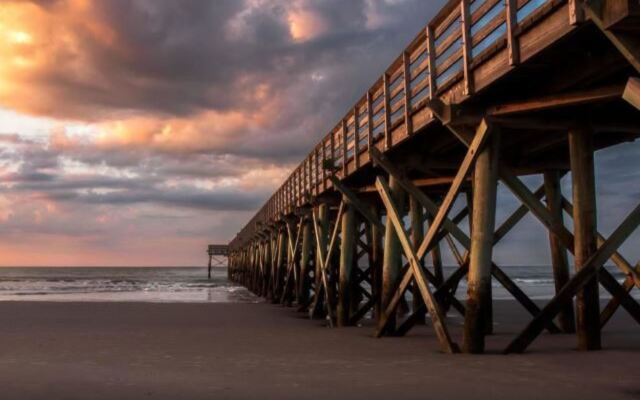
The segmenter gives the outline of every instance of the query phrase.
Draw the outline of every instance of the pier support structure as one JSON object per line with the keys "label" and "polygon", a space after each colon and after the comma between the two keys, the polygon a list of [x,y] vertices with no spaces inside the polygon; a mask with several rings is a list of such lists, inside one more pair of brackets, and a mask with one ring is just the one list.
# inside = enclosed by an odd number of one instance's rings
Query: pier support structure
{"label": "pier support structure", "polygon": [[[524,352],[542,332],[576,334],[579,350],[598,350],[602,345],[601,331],[620,307],[640,324],[640,305],[630,294],[640,286],[640,263],[629,262],[618,249],[640,226],[640,205],[634,209],[607,236],[598,231],[594,152],[640,138],[638,119],[640,108],[640,5],[634,0],[530,1],[524,18],[516,0],[507,0],[504,14],[493,17],[490,27],[506,25],[506,34],[485,47],[479,46],[492,36],[477,26],[493,8],[483,5],[475,10],[468,0],[450,4],[421,33],[294,172],[232,244],[229,259],[229,279],[276,303],[293,306],[332,327],[371,326],[375,336],[403,336],[419,325],[435,337],[442,352],[482,353],[491,344],[494,318],[492,280],[503,287],[531,318],[504,350],[506,354]],[[534,302],[494,257],[494,249],[530,214],[545,228],[551,256],[549,272],[555,283],[555,296],[544,305]],[[520,203],[503,220],[502,196],[513,196]],[[460,51],[448,54],[443,42],[454,43],[460,36],[465,39]],[[562,192],[562,178],[569,173],[572,183],[570,200]],[[604,264],[611,263],[626,277],[621,285]],[[612,296],[600,312],[600,286]],[[463,327],[449,326],[453,314],[464,319]],[[525,176],[538,178],[542,185],[532,188]],[[569,254],[574,256],[575,274],[569,274]],[[457,289],[467,281],[466,294]],[[514,264],[528,264],[526,260],[514,260]]]}

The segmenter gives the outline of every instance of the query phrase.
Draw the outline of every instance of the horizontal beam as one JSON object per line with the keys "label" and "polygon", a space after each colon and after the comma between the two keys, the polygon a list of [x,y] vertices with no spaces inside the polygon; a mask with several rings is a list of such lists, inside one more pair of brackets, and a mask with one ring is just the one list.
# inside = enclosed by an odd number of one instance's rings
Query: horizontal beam
{"label": "horizontal beam", "polygon": [[503,104],[492,107],[487,114],[491,116],[503,116],[529,112],[542,111],[562,107],[575,106],[597,102],[608,101],[622,98],[625,87],[620,85],[614,85],[585,91],[557,94],[535,99]]}

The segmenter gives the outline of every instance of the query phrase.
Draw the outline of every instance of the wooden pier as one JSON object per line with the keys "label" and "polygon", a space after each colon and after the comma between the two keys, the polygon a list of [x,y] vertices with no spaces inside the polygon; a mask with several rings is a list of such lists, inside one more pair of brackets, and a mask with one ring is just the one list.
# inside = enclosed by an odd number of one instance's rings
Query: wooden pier
{"label": "wooden pier", "polygon": [[[601,329],[620,306],[640,323],[640,306],[628,293],[640,284],[640,264],[628,261],[617,250],[640,224],[640,206],[633,210],[607,238],[598,233],[595,182],[594,151],[640,138],[640,2],[636,0],[459,0],[449,2],[300,164],[229,246],[229,278],[276,303],[296,306],[313,318],[325,318],[330,326],[350,326],[371,315],[376,321],[375,336],[402,335],[427,319],[444,352],[483,353],[485,336],[493,333],[491,278],[497,280],[531,315],[531,321],[511,342],[504,352],[523,352],[542,332],[576,334],[578,349],[593,350],[601,348]],[[548,231],[557,296],[540,309],[493,259],[494,247],[530,212]],[[498,183],[503,185],[523,204],[504,221],[496,221]],[[463,340],[451,337],[446,315],[454,313],[464,316]],[[442,268],[442,252],[450,250],[459,267],[447,277]],[[627,276],[622,285],[602,266],[611,261]],[[526,186],[522,176],[541,175],[545,183],[537,189]],[[600,311],[599,294],[600,286],[614,296],[607,306]],[[562,193],[560,179],[570,173],[573,193]],[[457,293],[458,283],[467,278],[468,293]],[[574,255],[575,273],[571,275],[567,253]]]}

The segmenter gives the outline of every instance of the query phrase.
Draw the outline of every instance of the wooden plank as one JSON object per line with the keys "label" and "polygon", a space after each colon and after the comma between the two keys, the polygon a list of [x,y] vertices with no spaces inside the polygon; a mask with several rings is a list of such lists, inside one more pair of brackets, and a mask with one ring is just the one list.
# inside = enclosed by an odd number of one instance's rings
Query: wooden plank
{"label": "wooden plank", "polygon": [[491,130],[490,126],[484,119],[477,130],[474,138],[470,145],[467,153],[461,164],[460,168],[457,173],[451,187],[447,193],[438,212],[434,217],[434,221],[427,233],[423,242],[417,252],[420,259],[423,256],[440,229],[458,194],[463,183],[474,164],[480,152],[479,150],[484,144],[490,134]]}
{"label": "wooden plank", "polygon": [[640,78],[635,77],[631,77],[628,81],[623,93],[622,98],[637,109],[640,110]]}
{"label": "wooden plank", "polygon": [[566,303],[575,296],[577,292],[594,277],[602,266],[622,244],[634,231],[640,223],[640,205],[631,212],[603,245],[589,259],[561,290],[508,346],[505,350],[505,353],[520,353],[524,351],[542,331],[546,323],[552,320]]}
{"label": "wooden plank", "polygon": [[382,103],[384,108],[384,137],[385,149],[389,149],[392,145],[391,134],[390,95],[389,94],[389,78],[386,72],[383,76],[383,94],[384,98]]}
{"label": "wooden plank", "polygon": [[342,150],[342,176],[346,178],[348,171],[348,159],[347,155],[348,151],[347,128],[347,122],[343,119],[341,123]]}
{"label": "wooden plank", "polygon": [[[607,304],[601,313],[600,318],[601,329],[606,325],[612,316],[613,316],[620,305],[621,301],[619,296],[617,297],[613,297]],[[632,277],[631,276],[627,276],[622,285],[624,290],[629,294],[636,285]],[[635,268],[636,270],[640,270],[640,262]]]}
{"label": "wooden plank", "polygon": [[462,18],[462,25],[461,23],[463,47],[462,45],[463,55],[464,87],[463,93],[468,96],[474,93],[474,76],[471,71],[472,55],[472,40],[471,31],[470,0],[460,0],[460,10]]}
{"label": "wooden plank", "polygon": [[509,65],[514,66],[520,64],[520,50],[517,35],[518,24],[517,19],[517,0],[506,0],[506,11],[507,33],[507,40]]}
{"label": "wooden plank", "polygon": [[429,97],[431,99],[435,98],[437,89],[436,78],[435,44],[434,43],[434,31],[432,25],[427,25],[426,29],[427,47],[427,51],[428,69],[429,73],[428,77],[430,90]]}
{"label": "wooden plank", "polygon": [[354,115],[354,152],[355,170],[360,169],[360,156],[359,158],[360,152],[360,135],[359,118],[358,107],[356,106],[353,111]]}
{"label": "wooden plank", "polygon": [[[393,296],[396,284],[400,278],[402,267],[401,243],[399,241],[398,233],[393,224],[387,222],[385,226],[382,272],[382,303],[384,307],[388,306]],[[399,208],[400,212],[404,212],[404,205],[405,195],[394,176],[390,178],[391,189],[394,197],[394,202]],[[395,325],[395,315],[389,315],[390,321],[389,320],[390,334]]]}
{"label": "wooden plank", "polygon": [[403,76],[404,98],[404,107],[405,127],[407,136],[413,135],[412,110],[413,110],[412,103],[411,95],[410,74],[410,63],[408,53],[404,51],[403,56]]}
{"label": "wooden plank", "polygon": [[576,25],[584,21],[584,13],[580,0],[568,0],[569,4],[569,20],[571,25]]}
{"label": "wooden plank", "polygon": [[625,87],[617,85],[569,93],[564,93],[548,96],[539,97],[533,100],[522,101],[498,105],[493,107],[489,110],[489,114],[493,116],[505,116],[528,112],[533,112],[540,111],[562,107],[575,106],[592,103],[614,100],[622,97]]}
{"label": "wooden plank", "polygon": [[598,273],[598,281],[638,323],[640,323],[640,304],[630,296],[628,291],[622,286],[616,280],[605,268],[601,268]]}

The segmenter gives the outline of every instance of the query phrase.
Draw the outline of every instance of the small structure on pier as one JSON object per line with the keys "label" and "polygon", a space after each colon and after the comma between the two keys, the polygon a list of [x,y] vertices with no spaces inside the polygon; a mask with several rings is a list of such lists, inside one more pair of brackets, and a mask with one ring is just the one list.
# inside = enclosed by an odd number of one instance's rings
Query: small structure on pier
{"label": "small structure on pier", "polygon": [[209,244],[208,247],[207,253],[209,257],[208,266],[208,279],[211,279],[211,273],[212,267],[223,267],[227,266],[227,258],[229,254],[229,250],[228,245],[216,244]]}

